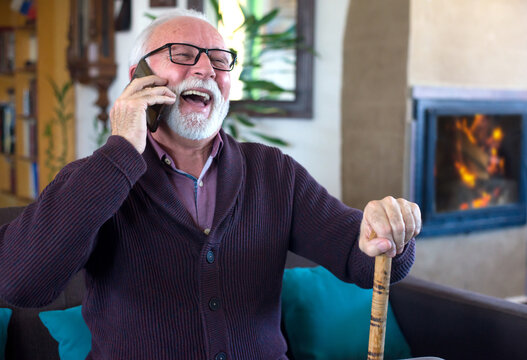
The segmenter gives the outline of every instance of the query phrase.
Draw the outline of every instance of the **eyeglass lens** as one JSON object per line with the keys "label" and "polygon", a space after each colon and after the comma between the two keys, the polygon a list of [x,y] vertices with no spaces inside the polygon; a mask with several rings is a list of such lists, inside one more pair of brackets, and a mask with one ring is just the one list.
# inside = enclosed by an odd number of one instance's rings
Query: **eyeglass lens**
{"label": "eyeglass lens", "polygon": [[[193,65],[197,62],[197,58],[200,53],[200,50],[192,46],[181,44],[173,44],[170,48],[170,53],[172,62],[185,65]],[[229,70],[233,67],[234,58],[233,54],[224,50],[208,50],[208,56],[211,62],[213,68],[224,70]]]}

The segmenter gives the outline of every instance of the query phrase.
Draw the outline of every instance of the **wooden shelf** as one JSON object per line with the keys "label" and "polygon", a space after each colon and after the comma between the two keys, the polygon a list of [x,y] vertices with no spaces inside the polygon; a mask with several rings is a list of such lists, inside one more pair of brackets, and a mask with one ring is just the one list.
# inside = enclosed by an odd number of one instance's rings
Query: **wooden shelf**
{"label": "wooden shelf", "polygon": [[28,162],[33,163],[38,162],[38,157],[34,156],[17,156],[16,159],[19,160]]}
{"label": "wooden shelf", "polygon": [[[58,102],[52,83],[60,88],[71,81],[66,62],[70,15],[70,2],[61,0],[47,0],[46,5],[38,8],[37,20],[30,22],[22,15],[11,10],[11,0],[0,0],[0,33],[7,32],[5,44],[9,44],[9,49],[2,49],[0,40],[0,104],[10,103],[14,108],[13,116],[14,122],[13,132],[14,154],[3,152],[2,142],[0,137],[0,192],[4,198],[17,198],[23,205],[31,202],[65,164],[75,159],[75,144],[71,139],[75,138],[75,120],[70,121],[65,129],[58,126],[56,121]],[[66,107],[64,113],[70,114],[75,112],[72,89],[70,97],[65,99]],[[65,163],[57,163],[62,161],[65,152]],[[6,202],[14,203],[12,199]],[[0,206],[4,205],[0,200]]]}
{"label": "wooden shelf", "polygon": [[33,21],[15,27],[16,30],[25,31],[36,31],[36,23],[37,22]]}
{"label": "wooden shelf", "polygon": [[[35,22],[28,24],[24,16],[12,11],[8,0],[0,0],[0,30],[4,35],[3,40],[0,44],[0,64],[4,64],[0,84],[0,101],[4,104],[0,108],[0,125],[3,129],[0,144],[7,147],[14,146],[14,153],[3,152],[0,161],[0,191],[5,204],[29,204],[38,194],[39,180],[37,176],[38,172],[38,153],[30,142],[36,142],[38,123],[34,100],[37,96],[36,87],[33,83],[37,76],[37,28]],[[13,69],[5,71],[7,67]],[[28,121],[31,116],[32,122]]]}
{"label": "wooden shelf", "polygon": [[36,64],[32,64],[27,66],[15,69],[14,74],[16,73],[29,74],[36,74],[37,72]]}
{"label": "wooden shelf", "polygon": [[6,153],[4,152],[0,152],[0,156],[6,158],[7,160],[11,160],[14,159],[15,155],[13,154]]}
{"label": "wooden shelf", "polygon": [[0,191],[0,207],[7,207],[22,206],[26,206],[35,200],[29,199],[25,199],[8,192],[4,191]]}

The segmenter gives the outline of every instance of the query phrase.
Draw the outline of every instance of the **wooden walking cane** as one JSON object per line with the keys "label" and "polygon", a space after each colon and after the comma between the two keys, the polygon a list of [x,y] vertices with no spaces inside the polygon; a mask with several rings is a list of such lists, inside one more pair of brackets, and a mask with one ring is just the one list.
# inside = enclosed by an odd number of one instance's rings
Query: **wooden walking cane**
{"label": "wooden walking cane", "polygon": [[[373,285],[372,302],[368,351],[368,360],[382,360],[384,356],[384,348],[388,302],[392,258],[383,254],[376,256],[375,261],[374,280]],[[376,233],[373,231],[369,238],[372,239],[376,237]]]}

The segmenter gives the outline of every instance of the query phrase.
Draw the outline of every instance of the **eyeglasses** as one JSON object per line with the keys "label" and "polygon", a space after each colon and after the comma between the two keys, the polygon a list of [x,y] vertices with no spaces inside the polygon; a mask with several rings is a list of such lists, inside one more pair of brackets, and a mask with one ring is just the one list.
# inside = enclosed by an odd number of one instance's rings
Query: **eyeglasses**
{"label": "eyeglasses", "polygon": [[150,52],[143,56],[143,60],[150,56],[167,48],[169,49],[170,62],[181,65],[192,66],[198,62],[202,53],[205,53],[209,57],[212,67],[217,70],[224,71],[231,71],[234,67],[237,56],[236,52],[222,49],[207,49],[184,43],[168,43]]}

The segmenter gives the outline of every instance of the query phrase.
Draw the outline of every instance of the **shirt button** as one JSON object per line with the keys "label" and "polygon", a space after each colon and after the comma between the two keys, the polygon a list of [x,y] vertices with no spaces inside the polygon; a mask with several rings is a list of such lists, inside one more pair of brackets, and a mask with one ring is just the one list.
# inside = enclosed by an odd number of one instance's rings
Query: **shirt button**
{"label": "shirt button", "polygon": [[203,187],[204,184],[203,181],[200,181],[199,183],[199,187]]}
{"label": "shirt button", "polygon": [[219,352],[217,355],[216,353],[215,360],[227,360],[227,356],[226,353],[222,352]]}
{"label": "shirt button", "polygon": [[166,157],[164,159],[165,164],[169,165],[169,167],[172,163],[170,159]]}
{"label": "shirt button", "polygon": [[215,256],[213,251],[211,250],[209,250],[206,255],[206,259],[209,264],[210,264],[214,263],[215,259]]}
{"label": "shirt button", "polygon": [[221,308],[221,303],[219,299],[217,298],[211,298],[208,305],[211,311],[215,311]]}
{"label": "shirt button", "polygon": [[207,228],[203,230],[203,231],[205,235],[209,235],[209,234],[211,230],[212,229]]}

